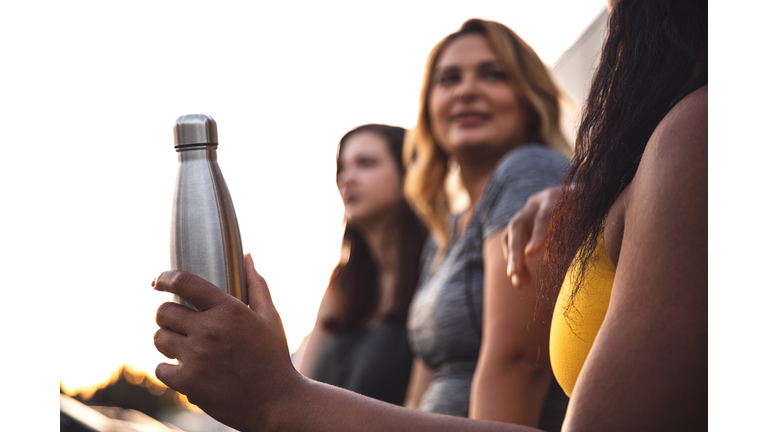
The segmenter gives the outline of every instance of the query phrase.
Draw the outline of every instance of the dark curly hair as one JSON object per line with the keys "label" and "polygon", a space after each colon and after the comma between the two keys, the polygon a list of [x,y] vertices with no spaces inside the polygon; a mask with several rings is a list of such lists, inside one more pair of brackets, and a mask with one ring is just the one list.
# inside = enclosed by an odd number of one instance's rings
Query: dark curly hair
{"label": "dark curly hair", "polygon": [[585,273],[594,259],[594,253],[602,232],[605,218],[613,203],[634,177],[647,143],[656,127],[675,104],[693,91],[706,85],[708,81],[708,56],[707,2],[700,0],[619,0],[610,14],[607,34],[598,68],[594,75],[576,139],[572,166],[564,180],[561,196],[553,211],[551,235],[547,243],[546,256],[551,270],[543,282],[542,298],[549,304],[554,303],[569,268],[574,265],[575,286],[570,303],[583,282]]}

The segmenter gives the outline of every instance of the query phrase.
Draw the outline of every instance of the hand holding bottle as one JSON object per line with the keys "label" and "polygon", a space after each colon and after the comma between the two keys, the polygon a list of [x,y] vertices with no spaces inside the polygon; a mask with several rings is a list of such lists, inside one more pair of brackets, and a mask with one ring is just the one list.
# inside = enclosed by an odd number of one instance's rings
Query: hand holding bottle
{"label": "hand holding bottle", "polygon": [[195,311],[176,303],[166,302],[157,309],[156,321],[160,328],[155,335],[154,342],[157,349],[168,358],[178,359],[179,365],[160,363],[156,369],[156,376],[169,387],[182,393],[212,417],[239,430],[248,430],[254,428],[253,419],[269,423],[271,411],[283,396],[290,393],[293,385],[303,379],[292,365],[283,327],[278,313],[274,307],[266,282],[255,270],[251,256],[247,254],[244,260],[248,293],[250,301],[249,306],[201,278],[186,272],[176,271],[164,271],[153,283],[154,289],[179,295],[199,310]]}

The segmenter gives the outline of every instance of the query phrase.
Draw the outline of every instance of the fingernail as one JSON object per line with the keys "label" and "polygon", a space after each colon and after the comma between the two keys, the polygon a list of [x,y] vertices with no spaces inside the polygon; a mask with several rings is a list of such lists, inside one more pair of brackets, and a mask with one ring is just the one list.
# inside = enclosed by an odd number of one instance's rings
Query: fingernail
{"label": "fingernail", "polygon": [[511,283],[512,283],[514,287],[518,287],[519,283],[519,278],[517,274],[513,274],[511,278]]}
{"label": "fingernail", "polygon": [[151,287],[153,287],[154,289],[156,282],[157,278],[153,279],[151,283]]}
{"label": "fingernail", "polygon": [[516,267],[513,261],[514,260],[508,260],[507,273],[507,275],[508,277],[512,275],[515,271],[515,267]]}

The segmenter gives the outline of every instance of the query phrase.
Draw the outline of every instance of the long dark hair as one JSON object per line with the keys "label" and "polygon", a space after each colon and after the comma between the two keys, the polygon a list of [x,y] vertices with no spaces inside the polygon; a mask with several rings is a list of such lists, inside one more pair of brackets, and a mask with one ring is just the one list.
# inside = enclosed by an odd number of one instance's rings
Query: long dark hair
{"label": "long dark hair", "polygon": [[[348,332],[361,328],[375,312],[379,304],[380,285],[378,268],[374,262],[367,244],[359,231],[347,223],[343,236],[342,245],[345,252],[330,278],[329,289],[333,291],[340,304],[336,315],[325,320],[322,324],[330,331],[336,333]],[[398,262],[394,304],[385,319],[404,319],[406,315],[419,278],[421,252],[427,236],[427,230],[403,198],[398,206],[392,233],[395,243]],[[405,171],[402,158],[405,133],[404,128],[378,124],[367,124],[351,130],[342,137],[337,149],[337,177],[340,169],[340,158],[344,145],[352,135],[363,131],[375,133],[386,141],[388,149],[398,168],[401,180]]]}
{"label": "long dark hair", "polygon": [[656,127],[675,104],[693,91],[707,84],[707,2],[702,0],[619,0],[609,17],[608,31],[599,65],[594,76],[576,140],[572,167],[564,181],[563,191],[553,213],[552,232],[547,244],[547,259],[551,270],[544,283],[543,298],[552,303],[573,261],[575,286],[569,304],[573,306],[573,298],[578,290],[591,263],[603,229],[604,219],[613,203],[634,177],[647,143]]}

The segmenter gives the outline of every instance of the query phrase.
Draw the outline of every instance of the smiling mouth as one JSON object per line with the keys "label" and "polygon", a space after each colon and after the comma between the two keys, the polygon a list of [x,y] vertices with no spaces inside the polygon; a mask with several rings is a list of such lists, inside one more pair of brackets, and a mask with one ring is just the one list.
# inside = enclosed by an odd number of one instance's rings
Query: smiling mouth
{"label": "smiling mouth", "polygon": [[485,122],[491,118],[490,114],[484,113],[468,112],[470,113],[462,113],[455,115],[451,117],[451,121],[461,126],[470,126],[479,124]]}

